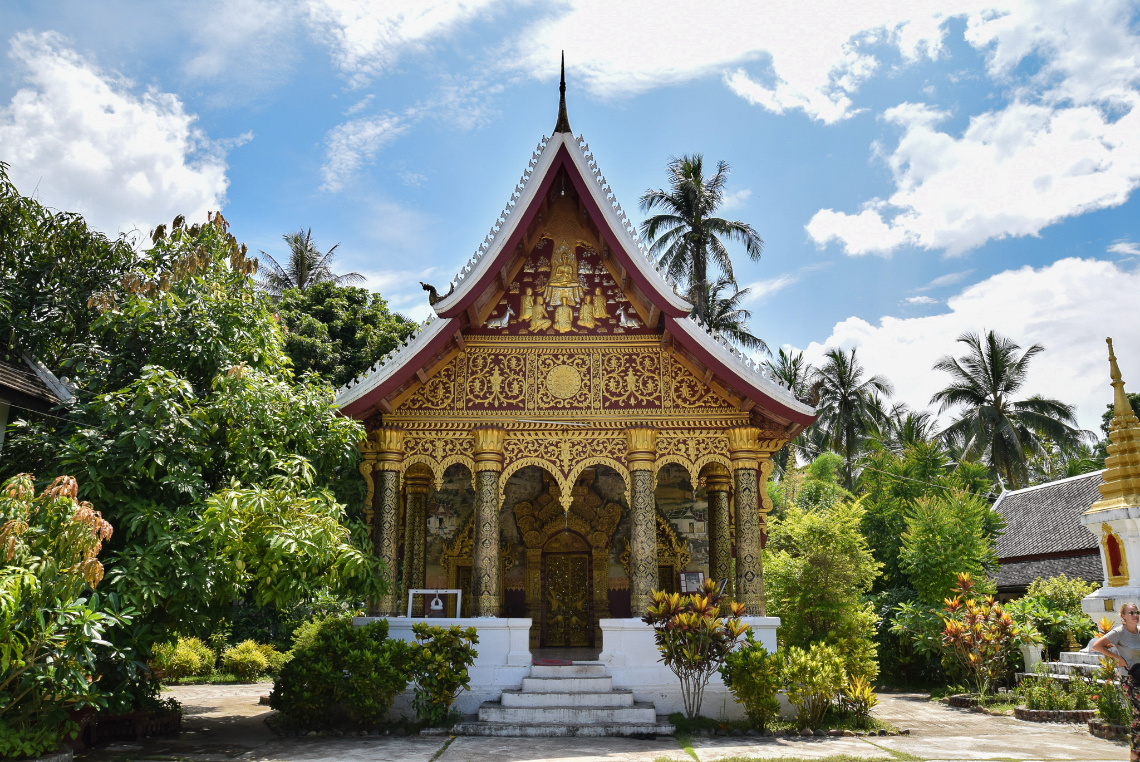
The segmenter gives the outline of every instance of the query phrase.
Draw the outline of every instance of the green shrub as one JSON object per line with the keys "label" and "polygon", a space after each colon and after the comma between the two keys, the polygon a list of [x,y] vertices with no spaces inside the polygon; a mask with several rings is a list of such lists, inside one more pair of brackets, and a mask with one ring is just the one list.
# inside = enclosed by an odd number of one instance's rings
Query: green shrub
{"label": "green shrub", "polygon": [[267,672],[269,668],[269,660],[263,652],[261,646],[252,640],[246,640],[236,646],[226,649],[222,656],[222,667],[224,671],[234,675],[242,680],[253,681]]}
{"label": "green shrub", "polygon": [[285,722],[294,727],[318,729],[344,724],[360,729],[372,727],[383,720],[396,694],[402,691],[409,681],[412,657],[410,647],[402,641],[388,639],[388,622],[380,620],[363,627],[354,627],[350,617],[330,617],[316,622],[310,627],[299,627],[291,658],[277,677],[269,699],[271,707],[281,712]]}
{"label": "green shrub", "polygon": [[1096,705],[1097,711],[1103,721],[1111,724],[1126,725],[1132,723],[1132,713],[1129,703],[1118,685],[1116,675],[1116,660],[1106,657],[1101,657],[1101,667],[1094,673],[1094,678],[1100,682],[1096,686],[1096,692],[1091,696]]}
{"label": "green shrub", "polygon": [[879,704],[873,688],[865,676],[861,675],[849,676],[840,693],[839,701],[841,710],[852,718],[859,727],[866,728],[870,726],[871,722],[870,711]]}
{"label": "green shrub", "polygon": [[279,673],[283,667],[291,658],[291,653],[278,651],[274,646],[267,644],[259,644],[258,647],[262,654],[266,659],[268,664],[267,671],[275,675]]}
{"label": "green shrub", "polygon": [[1036,676],[1028,676],[1022,679],[1017,691],[1020,698],[1027,708],[1034,710],[1071,710],[1076,708],[1075,697],[1064,688],[1059,681],[1040,674]]}
{"label": "green shrub", "polygon": [[477,653],[473,646],[478,643],[477,629],[473,628],[461,629],[457,624],[447,628],[420,623],[414,623],[413,628],[417,643],[411,648],[415,690],[414,704],[418,718],[434,726],[442,725],[447,719],[452,705],[460,690],[469,688],[468,667],[474,663]]}
{"label": "green shrub", "polygon": [[1096,583],[1089,583],[1077,578],[1069,578],[1064,573],[1047,579],[1036,579],[1030,584],[1025,597],[1035,598],[1051,609],[1077,615],[1084,615],[1081,605],[1081,600],[1096,591],[1100,585]]}
{"label": "green shrub", "polygon": [[750,721],[757,729],[765,729],[778,717],[780,708],[777,694],[780,687],[780,656],[775,653],[768,653],[763,645],[756,642],[750,629],[746,635],[746,639],[740,648],[728,654],[720,670],[724,682],[734,696],[744,707]]}
{"label": "green shrub", "polygon": [[835,697],[842,689],[847,679],[840,655],[833,647],[820,643],[815,643],[806,651],[793,645],[784,649],[781,667],[784,685],[789,701],[796,710],[795,723],[801,728],[817,727]]}
{"label": "green shrub", "polygon": [[199,639],[192,637],[179,637],[175,643],[154,647],[154,665],[166,672],[166,678],[172,680],[194,676],[205,676],[211,674],[214,670],[216,654]]}

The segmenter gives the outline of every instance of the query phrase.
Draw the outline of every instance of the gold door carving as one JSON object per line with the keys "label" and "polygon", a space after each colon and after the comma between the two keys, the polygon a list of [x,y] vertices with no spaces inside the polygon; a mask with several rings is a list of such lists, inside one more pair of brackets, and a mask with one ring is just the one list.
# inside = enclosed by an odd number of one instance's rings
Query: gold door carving
{"label": "gold door carving", "polygon": [[548,647],[587,647],[593,644],[593,625],[590,608],[590,556],[585,553],[557,553],[544,555],[544,645]]}

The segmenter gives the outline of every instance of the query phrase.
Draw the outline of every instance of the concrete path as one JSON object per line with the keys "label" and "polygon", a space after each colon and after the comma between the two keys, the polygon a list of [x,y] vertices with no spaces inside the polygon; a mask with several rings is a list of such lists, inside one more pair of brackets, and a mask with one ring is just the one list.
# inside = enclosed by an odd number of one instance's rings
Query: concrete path
{"label": "concrete path", "polygon": [[[550,760],[557,762],[654,762],[662,759],[693,762],[672,737],[643,742],[630,739],[533,739],[459,737],[452,740],[436,737],[378,737],[280,738],[263,724],[269,710],[257,701],[271,689],[271,683],[228,686],[181,686],[168,691],[185,706],[184,731],[175,737],[148,739],[137,744],[116,744],[77,755],[83,762],[144,762],[162,760],[269,762],[367,761],[386,762],[497,762]],[[877,717],[912,731],[910,736],[863,738],[693,738],[691,744],[700,762],[711,762],[732,757],[814,759],[843,754],[854,758],[949,760],[1082,760],[1086,762],[1128,759],[1127,745],[1096,739],[1083,726],[1024,722],[1008,717],[994,717],[932,703],[923,694],[881,694]]]}

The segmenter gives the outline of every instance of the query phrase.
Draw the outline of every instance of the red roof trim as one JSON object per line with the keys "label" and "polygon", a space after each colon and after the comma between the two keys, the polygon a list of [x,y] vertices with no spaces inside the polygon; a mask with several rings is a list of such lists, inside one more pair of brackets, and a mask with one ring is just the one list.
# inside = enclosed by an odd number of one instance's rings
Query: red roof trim
{"label": "red roof trim", "polygon": [[383,382],[360,397],[341,408],[341,412],[348,417],[360,418],[382,399],[408,381],[424,365],[420,358],[434,357],[453,338],[458,325],[446,327],[413,356],[408,358]]}
{"label": "red roof trim", "polygon": [[762,409],[768,411],[806,427],[815,422],[815,416],[791,409],[753,384],[740,372],[722,362],[717,356],[689,338],[685,330],[677,325],[677,320],[671,316],[666,318],[666,326],[675,340],[709,368],[713,369],[714,374],[727,381],[737,392],[754,399]]}

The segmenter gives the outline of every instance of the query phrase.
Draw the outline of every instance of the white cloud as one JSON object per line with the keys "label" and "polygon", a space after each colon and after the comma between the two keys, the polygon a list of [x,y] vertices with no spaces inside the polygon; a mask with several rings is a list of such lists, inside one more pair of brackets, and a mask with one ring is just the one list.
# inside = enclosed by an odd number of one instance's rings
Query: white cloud
{"label": "white cloud", "polygon": [[7,106],[0,107],[0,145],[11,176],[23,193],[33,193],[46,205],[83,214],[94,227],[112,234],[138,229],[146,230],[181,213],[192,219],[204,219],[207,211],[222,208],[228,183],[223,145],[209,140],[195,124],[196,116],[187,113],[178,97],[151,87],[139,95],[130,81],[103,71],[66,47],[61,36],[50,32],[42,34],[21,33],[12,38],[9,56],[29,85],[19,90]]}
{"label": "white cloud", "polygon": [[399,117],[389,115],[372,118],[355,119],[337,126],[326,135],[326,159],[322,169],[323,183],[321,189],[332,193],[341,190],[362,165],[371,161],[381,149],[408,129],[407,123]]}
{"label": "white cloud", "polygon": [[1135,256],[1140,255],[1140,244],[1127,240],[1113,242],[1108,248],[1106,252],[1126,256]]}
{"label": "white cloud", "polygon": [[431,44],[484,12],[496,0],[308,0],[309,18],[319,35],[332,49],[334,60],[354,86],[361,86],[374,76],[389,70],[401,56],[409,52],[428,50]]}
{"label": "white cloud", "polygon": [[205,3],[195,3],[183,11],[186,33],[197,50],[182,66],[184,73],[191,78],[219,88],[210,101],[224,105],[248,100],[252,95],[284,84],[299,53],[299,47],[294,39],[300,10],[294,0],[209,0]]}
{"label": "white cloud", "polygon": [[[805,228],[820,246],[836,240],[850,255],[889,254],[904,245],[959,254],[993,239],[1037,234],[1044,228],[1065,218],[1124,203],[1140,181],[1140,39],[1129,22],[1135,7],[1126,0],[1102,0],[1091,7],[1086,3],[1017,3],[1010,12],[969,15],[965,40],[987,54],[987,72],[992,79],[1008,87],[1009,105],[971,117],[965,130],[958,137],[939,128],[949,113],[923,104],[905,103],[884,111],[883,118],[901,129],[901,138],[892,152],[875,147],[891,171],[896,189],[888,199],[873,198],[856,213],[820,209]],[[1028,76],[1018,72],[1027,61],[1041,64]]]}
{"label": "white cloud", "polygon": [[800,281],[807,274],[826,268],[830,264],[821,262],[807,265],[792,272],[783,274],[772,278],[759,280],[748,284],[747,288],[750,293],[744,298],[743,303],[748,304],[755,304],[780,291]]}
{"label": "white cloud", "polygon": [[420,187],[428,181],[428,177],[421,173],[406,170],[398,172],[398,175],[403,183],[410,187]]}
{"label": "white cloud", "polygon": [[1135,295],[1140,292],[1140,271],[1125,269],[1109,261],[1069,258],[1037,270],[1029,267],[1003,272],[971,286],[947,300],[948,311],[941,314],[903,319],[885,315],[876,326],[854,316],[836,324],[826,341],[811,344],[804,352],[812,362],[819,363],[826,348],[858,346],[860,359],[869,372],[885,375],[896,386],[896,398],[922,410],[934,393],[944,386],[949,377],[931,369],[940,356],[963,353],[956,340],[963,332],[993,330],[1011,338],[1024,349],[1037,342],[1047,349],[1033,360],[1023,394],[1043,394],[1076,405],[1081,427],[1097,430],[1105,404],[1111,402],[1105,336],[1112,336],[1126,381],[1132,391],[1140,390],[1140,322],[1128,318],[1135,310]]}
{"label": "white cloud", "polygon": [[910,305],[921,306],[930,305],[938,303],[938,300],[928,296],[920,295],[906,298],[905,302]]}
{"label": "white cloud", "polygon": [[743,207],[753,192],[749,189],[739,189],[741,190],[726,194],[723,198],[721,206],[721,210],[726,211],[732,211]]}
{"label": "white cloud", "polygon": [[959,283],[975,271],[973,269],[945,274],[932,279],[929,283],[915,290],[920,291],[927,291]]}
{"label": "white cloud", "polygon": [[[872,48],[884,43],[900,51],[906,61],[939,55],[945,20],[983,5],[965,0],[941,3],[937,9],[905,0],[857,3],[840,0],[762,5],[744,0],[705,4],[674,0],[642,0],[615,4],[601,0],[571,0],[528,29],[519,37],[514,54],[519,66],[533,75],[546,78],[557,72],[558,61],[551,51],[567,50],[567,68],[593,92],[604,97],[624,96],[707,76],[721,77],[736,94],[777,114],[796,109],[830,124],[856,113],[850,96],[881,65]],[[679,46],[666,41],[686,41]]]}

